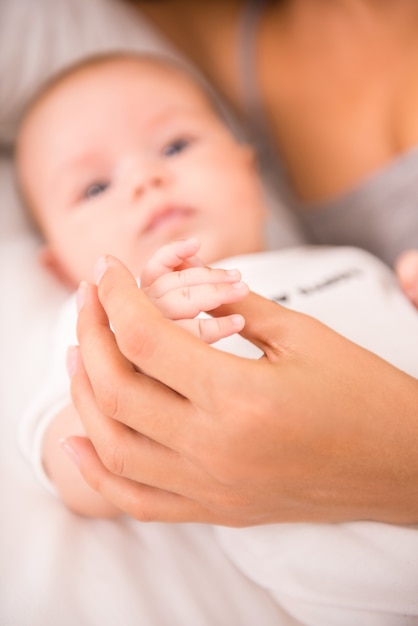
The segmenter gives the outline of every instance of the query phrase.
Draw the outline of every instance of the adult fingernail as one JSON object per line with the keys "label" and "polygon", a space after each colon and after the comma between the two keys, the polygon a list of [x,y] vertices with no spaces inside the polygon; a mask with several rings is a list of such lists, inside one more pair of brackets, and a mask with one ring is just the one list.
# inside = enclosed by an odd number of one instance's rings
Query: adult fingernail
{"label": "adult fingernail", "polygon": [[78,453],[70,444],[68,440],[69,439],[62,438],[59,442],[64,451],[65,451],[71,460],[76,466],[80,466],[80,457]]}
{"label": "adult fingernail", "polygon": [[107,268],[107,262],[105,257],[101,256],[97,261],[94,267],[94,275],[95,283],[98,285],[101,279]]}
{"label": "adult fingernail", "polygon": [[69,377],[72,378],[76,372],[78,364],[78,346],[71,346],[67,349],[66,358],[66,366]]}
{"label": "adult fingernail", "polygon": [[76,295],[76,302],[77,312],[81,312],[80,311],[84,304],[86,299],[87,285],[86,281],[82,281],[79,285]]}

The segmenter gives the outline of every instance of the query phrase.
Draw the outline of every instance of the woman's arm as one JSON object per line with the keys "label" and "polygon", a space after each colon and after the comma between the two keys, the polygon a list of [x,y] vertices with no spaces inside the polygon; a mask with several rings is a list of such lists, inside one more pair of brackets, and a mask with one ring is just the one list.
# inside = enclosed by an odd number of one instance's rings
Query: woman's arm
{"label": "woman's arm", "polygon": [[[372,520],[399,523],[418,522],[418,382],[310,317],[286,309],[253,294],[232,308],[246,317],[245,335],[266,353],[259,361],[248,360],[216,351],[164,318],[144,296],[127,270],[115,259],[107,258],[108,267],[100,281],[98,295],[94,287],[88,287],[79,316],[78,330],[80,349],[73,349],[71,363],[73,400],[96,451],[86,439],[75,438],[67,441],[77,458],[83,475],[90,485],[119,508],[141,520],[198,521],[237,526],[275,522],[308,521]],[[110,332],[108,318],[116,334]]]}

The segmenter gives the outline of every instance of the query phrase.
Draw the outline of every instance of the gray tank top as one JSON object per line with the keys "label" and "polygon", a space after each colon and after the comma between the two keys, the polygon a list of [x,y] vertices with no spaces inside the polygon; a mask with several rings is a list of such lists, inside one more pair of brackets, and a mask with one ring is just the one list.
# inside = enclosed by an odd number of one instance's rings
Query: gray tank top
{"label": "gray tank top", "polygon": [[284,164],[271,138],[260,95],[255,66],[255,39],[259,17],[267,0],[247,0],[242,13],[238,41],[238,66],[241,79],[243,101],[249,122],[248,135],[257,152],[261,169],[280,199],[289,207],[297,218],[307,240],[312,243],[334,245],[350,245],[364,248],[391,265],[403,249],[418,248],[418,147],[405,153],[363,180],[359,185],[342,196],[331,201],[309,205],[300,201],[293,192],[285,173]]}

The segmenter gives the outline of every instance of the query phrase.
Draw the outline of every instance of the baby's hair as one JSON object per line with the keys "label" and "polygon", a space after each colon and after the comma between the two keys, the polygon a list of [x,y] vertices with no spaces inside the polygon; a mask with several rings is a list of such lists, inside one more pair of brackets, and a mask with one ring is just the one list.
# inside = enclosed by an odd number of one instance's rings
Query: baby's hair
{"label": "baby's hair", "polygon": [[38,104],[54,90],[67,80],[85,70],[106,65],[113,62],[124,61],[137,61],[160,68],[171,69],[183,76],[187,76],[201,89],[202,93],[206,96],[208,103],[221,120],[227,123],[226,115],[222,105],[211,90],[193,70],[176,60],[167,56],[152,53],[129,51],[112,51],[108,52],[92,54],[68,65],[54,74],[41,85],[25,106],[19,120],[17,137],[19,137],[19,130],[22,126],[25,120]]}

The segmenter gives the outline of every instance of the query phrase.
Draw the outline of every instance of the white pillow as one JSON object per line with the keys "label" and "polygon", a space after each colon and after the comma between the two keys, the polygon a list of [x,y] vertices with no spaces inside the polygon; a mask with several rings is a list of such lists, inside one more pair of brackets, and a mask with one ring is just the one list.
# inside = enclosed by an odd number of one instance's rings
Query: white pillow
{"label": "white pillow", "polygon": [[169,45],[132,6],[121,0],[0,0],[0,146],[12,143],[19,117],[28,100],[45,80],[58,70],[89,54],[115,50],[131,50],[176,55]]}

